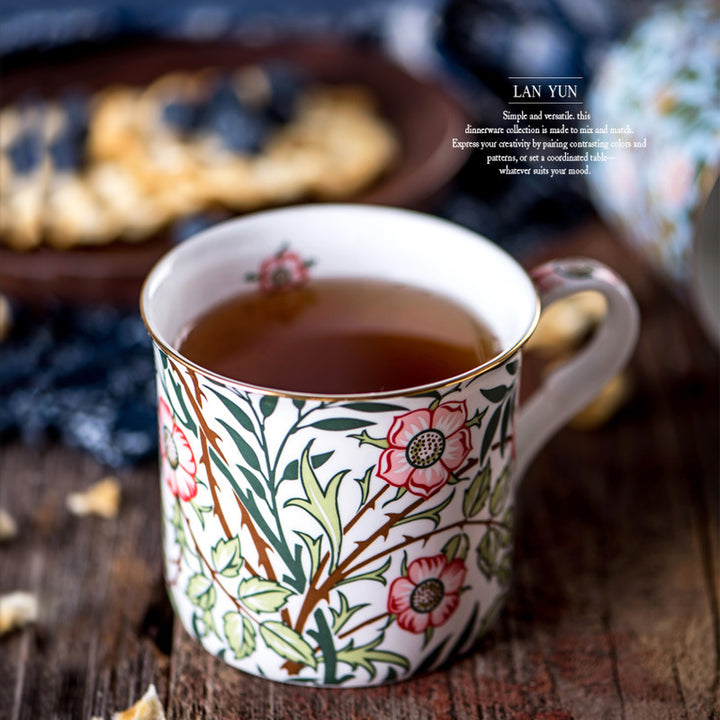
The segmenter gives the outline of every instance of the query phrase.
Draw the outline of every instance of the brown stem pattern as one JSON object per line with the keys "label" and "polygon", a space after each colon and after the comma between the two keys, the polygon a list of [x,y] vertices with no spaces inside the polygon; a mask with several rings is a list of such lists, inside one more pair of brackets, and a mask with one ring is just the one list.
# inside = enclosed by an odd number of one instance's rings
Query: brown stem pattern
{"label": "brown stem pattern", "polygon": [[462,528],[467,525],[483,525],[488,527],[497,526],[502,526],[502,523],[491,519],[483,520],[474,520],[462,519],[451,524],[416,537],[411,537],[405,536],[405,540],[366,559],[356,565],[348,571],[348,574],[353,573],[365,566],[394,552],[417,542],[426,540],[437,534],[457,527]]}
{"label": "brown stem pattern", "polygon": [[340,639],[344,638],[354,633],[363,628],[387,617],[391,614],[389,612],[385,612],[380,614],[365,621],[350,629],[338,634],[336,638]]}
{"label": "brown stem pattern", "polygon": [[348,523],[345,527],[345,532],[349,531],[354,525],[365,513],[369,509],[374,509],[377,501],[387,489],[389,486],[386,484],[380,489],[370,501],[363,506],[360,510]]}
{"label": "brown stem pattern", "polygon": [[295,625],[295,630],[301,633],[310,613],[320,601],[327,598],[331,589],[340,581],[347,576],[346,570],[355,558],[382,536],[386,537],[390,529],[397,521],[413,511],[424,502],[426,498],[419,498],[401,513],[388,513],[386,523],[365,540],[356,544],[356,548],[331,572],[323,583],[317,589],[313,584],[308,588]]}
{"label": "brown stem pattern", "polygon": [[249,613],[245,610],[234,595],[228,591],[222,583],[218,579],[218,573],[214,570],[202,551],[192,529],[189,521],[185,513],[181,512],[189,533],[191,537],[197,554],[210,573],[213,580],[227,596],[235,606],[239,612],[242,612],[250,617]]}
{"label": "brown stem pattern", "polygon": [[[402,542],[369,558],[346,571],[346,576],[355,572],[359,569],[397,550],[417,542],[426,540],[439,533],[458,527],[469,525],[502,526],[500,522],[493,520],[472,520],[464,519],[414,538],[407,538]],[[347,637],[363,628],[389,616],[390,612],[385,612],[364,621],[356,626],[337,635],[338,640]],[[292,675],[298,672],[302,665],[288,661],[282,666]],[[326,555],[313,578],[314,582],[330,556]],[[314,609],[314,604],[310,609]],[[323,586],[327,586],[327,582]]]}
{"label": "brown stem pattern", "polygon": [[471,458],[455,475],[459,478],[467,472],[480,461],[476,458]]}
{"label": "brown stem pattern", "polygon": [[[268,546],[266,542],[262,537],[252,521],[247,510],[239,498],[235,495],[236,501],[241,513],[241,525],[247,526],[251,536],[253,544],[257,551],[258,555],[259,566],[265,569],[267,579],[277,582],[277,577],[267,551]],[[281,617],[284,623],[290,626],[291,622],[289,611],[285,607],[281,612]],[[252,573],[257,576],[257,572]]]}
{"label": "brown stem pattern", "polygon": [[498,441],[494,443],[491,445],[491,449],[494,450],[510,443],[513,441],[514,437],[511,433],[510,435],[509,435],[505,438],[504,442],[502,441]]}
{"label": "brown stem pattern", "polygon": [[[209,425],[203,416],[200,405],[203,394],[195,374],[191,373],[195,392],[195,396],[191,393],[187,383],[175,364],[169,360],[171,366],[181,382],[191,404],[201,428],[200,437],[202,452],[200,461],[205,468],[213,501],[213,512],[217,517],[227,538],[234,536],[222,511],[218,497],[217,482],[213,473],[208,447],[208,441],[222,461],[227,462],[224,454],[219,446],[219,436]],[[265,570],[267,578],[273,581],[278,581],[268,554],[269,545],[256,528],[249,513],[237,496],[235,496],[241,513],[241,526],[247,527],[251,535],[253,544],[257,551],[259,563]],[[291,621],[288,610],[284,609],[281,613],[282,620],[289,625]],[[250,570],[251,566],[245,561],[246,567]],[[252,574],[258,576],[258,572],[251,570]]]}

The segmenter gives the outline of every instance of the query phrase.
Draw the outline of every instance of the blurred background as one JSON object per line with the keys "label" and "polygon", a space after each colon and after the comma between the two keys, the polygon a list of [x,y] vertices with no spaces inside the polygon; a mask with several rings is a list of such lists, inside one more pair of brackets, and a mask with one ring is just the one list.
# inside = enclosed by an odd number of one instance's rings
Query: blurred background
{"label": "blurred background", "polygon": [[[720,656],[718,424],[720,85],[720,28],[717,1],[599,0],[363,0],[130,1],[0,0],[0,601],[18,590],[32,592],[30,608],[8,624],[36,623],[1,638],[0,718],[106,718],[132,703],[153,682],[172,718],[453,718],[719,718]],[[157,428],[152,347],[137,308],[141,283],[157,257],[209,224],[265,206],[327,200],[380,203],[424,210],[485,234],[530,268],[553,257],[587,255],[610,265],[626,280],[641,308],[642,330],[629,368],[606,388],[599,400],[547,444],[523,480],[515,521],[513,579],[505,611],[471,655],[440,671],[368,693],[332,695],[247,677],[200,652],[174,619],[163,581],[157,473]],[[502,126],[516,76],[577,76],[579,98],[596,127],[631,127],[642,148],[616,149],[614,161],[592,165],[590,176],[500,175],[484,153],[451,148],[467,126]],[[553,305],[523,356],[523,391],[537,384],[546,365],[577,349],[592,333],[605,309],[588,297]],[[0,636],[8,628],[6,603],[0,611]]]}
{"label": "blurred background", "polygon": [[[399,145],[398,155],[376,176],[330,198],[414,207],[443,216],[488,236],[522,260],[598,213],[640,249],[646,260],[684,294],[692,273],[689,247],[718,171],[717,9],[710,3],[684,3],[679,11],[652,0],[631,3],[612,0],[416,0],[350,4],[337,0],[234,2],[52,2],[0,2],[0,46],[3,69],[0,183],[0,289],[3,293],[3,342],[0,346],[0,438],[39,447],[56,440],[85,450],[108,467],[130,466],[156,455],[151,347],[137,311],[136,298],[142,278],[162,251],[208,225],[240,212],[282,202],[329,199],[317,192],[272,195],[245,206],[243,200],[180,203],[181,207],[151,206],[132,176],[145,170],[123,165],[124,139],[117,126],[125,122],[121,88],[133,85],[151,131],[143,140],[145,153],[167,130],[188,133],[188,79],[171,98],[157,81],[179,70],[192,74],[218,64],[228,73],[241,66],[280,62],[280,72],[264,77],[272,99],[288,117],[302,88],[323,81],[361,83],[368,91]],[[471,154],[451,149],[451,136],[462,136],[465,124],[501,125],[513,76],[581,76],[580,92],[595,121],[636,125],[656,149],[624,158],[593,175],[590,184],[583,177],[500,176],[481,151]],[[206,103],[204,126],[218,136],[222,164],[228,157],[263,151],[251,146],[268,133],[267,111],[261,123],[221,87]],[[653,168],[672,162],[674,186],[658,184]]]}

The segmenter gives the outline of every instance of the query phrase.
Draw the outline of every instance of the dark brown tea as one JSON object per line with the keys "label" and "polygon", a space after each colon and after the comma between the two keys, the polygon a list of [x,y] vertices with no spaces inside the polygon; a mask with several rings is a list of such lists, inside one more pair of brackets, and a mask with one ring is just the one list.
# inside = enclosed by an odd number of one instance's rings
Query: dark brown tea
{"label": "dark brown tea", "polygon": [[318,279],[303,287],[272,294],[250,293],[237,295],[209,310],[185,330],[178,349],[186,358],[211,371],[250,384],[279,390],[320,394],[352,394],[404,389],[440,381],[466,372],[496,356],[499,351],[498,343],[489,329],[467,310],[449,299],[414,286],[364,279]]}

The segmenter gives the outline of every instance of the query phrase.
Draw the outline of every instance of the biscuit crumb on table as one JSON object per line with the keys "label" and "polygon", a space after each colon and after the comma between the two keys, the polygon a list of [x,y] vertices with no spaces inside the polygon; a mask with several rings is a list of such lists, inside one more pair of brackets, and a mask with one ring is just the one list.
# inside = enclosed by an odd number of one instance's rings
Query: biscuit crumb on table
{"label": "biscuit crumb on table", "polygon": [[166,226],[191,214],[219,208],[243,212],[301,200],[336,200],[352,197],[389,170],[400,149],[394,128],[380,114],[374,95],[366,88],[349,84],[325,85],[305,77],[292,66],[278,63],[221,71],[209,69],[165,74],[145,86],[113,85],[91,95],[66,92],[58,97],[9,105],[0,112],[0,243],[16,250],[30,250],[42,245],[63,248],[103,245],[118,240],[136,242],[150,238]]}
{"label": "biscuit crumb on table", "polygon": [[0,508],[0,542],[5,542],[12,539],[18,535],[18,529],[16,521],[8,511],[1,507]]}
{"label": "biscuit crumb on table", "polygon": [[[113,714],[111,720],[166,720],[165,714],[156,691],[155,685],[151,684],[143,697],[130,707],[125,710]],[[93,716],[89,720],[104,720],[104,718],[97,716]]]}
{"label": "biscuit crumb on table", "polygon": [[73,514],[81,516],[93,514],[108,518],[113,518],[117,516],[119,511],[121,494],[120,484],[117,478],[111,477],[106,477],[92,485],[86,491],[69,494],[66,499],[67,508]]}
{"label": "biscuit crumb on table", "polygon": [[129,708],[121,712],[113,714],[112,720],[166,720],[165,714],[159,699],[154,685],[151,684],[145,694],[139,701]]}
{"label": "biscuit crumb on table", "polygon": [[23,591],[15,591],[0,596],[0,635],[3,635],[15,629],[21,628],[28,624],[35,622],[38,616],[38,601],[35,594]]}

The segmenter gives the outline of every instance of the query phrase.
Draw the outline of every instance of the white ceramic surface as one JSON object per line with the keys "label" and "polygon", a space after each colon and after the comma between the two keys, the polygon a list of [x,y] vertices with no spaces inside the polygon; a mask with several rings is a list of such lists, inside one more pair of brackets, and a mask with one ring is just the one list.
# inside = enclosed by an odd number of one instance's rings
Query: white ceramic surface
{"label": "white ceramic surface", "polygon": [[[403,210],[365,206],[317,205],[266,212],[223,224],[174,249],[150,274],[142,294],[142,313],[155,342],[159,400],[163,529],[166,579],[173,606],[185,626],[205,648],[241,670],[276,680],[323,686],[361,686],[399,680],[442,663],[470,647],[496,617],[510,582],[514,503],[518,478],[544,440],[584,405],[626,361],[637,336],[638,312],[626,286],[608,269],[584,258],[548,263],[528,276],[514,260],[486,239],[439,219]],[[461,376],[419,388],[373,394],[322,397],[257,388],[210,373],[180,356],[174,343],[188,319],[239,289],[269,291],[326,276],[393,279],[444,293],[482,317],[499,336],[502,348],[498,358]],[[605,322],[589,347],[557,371],[516,415],[522,348],[538,321],[540,304],[589,288],[601,291],[609,301]]]}

